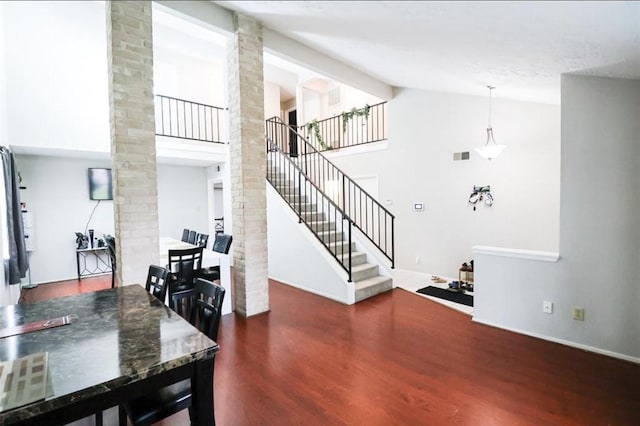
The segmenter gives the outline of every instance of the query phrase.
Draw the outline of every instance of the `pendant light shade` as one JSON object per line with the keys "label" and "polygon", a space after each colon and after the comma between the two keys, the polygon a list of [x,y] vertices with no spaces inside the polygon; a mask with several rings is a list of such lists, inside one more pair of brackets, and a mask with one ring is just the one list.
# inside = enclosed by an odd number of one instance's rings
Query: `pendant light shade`
{"label": "pendant light shade", "polygon": [[486,159],[490,160],[497,157],[506,147],[505,145],[500,145],[495,142],[493,135],[493,130],[491,124],[491,109],[492,91],[495,87],[491,86],[487,86],[489,90],[489,118],[487,130],[487,137],[485,145],[474,149],[479,155]]}

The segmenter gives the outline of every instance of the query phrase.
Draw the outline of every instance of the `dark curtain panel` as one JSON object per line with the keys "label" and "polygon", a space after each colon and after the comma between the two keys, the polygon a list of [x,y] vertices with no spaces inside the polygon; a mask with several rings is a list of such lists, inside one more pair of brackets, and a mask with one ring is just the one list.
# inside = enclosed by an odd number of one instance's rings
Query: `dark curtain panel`
{"label": "dark curtain panel", "polygon": [[28,267],[28,260],[25,245],[20,201],[19,184],[13,155],[7,147],[0,147],[4,175],[6,204],[7,208],[7,217],[9,256],[8,264],[5,265],[8,269],[9,284],[19,284],[21,278],[24,278]]}

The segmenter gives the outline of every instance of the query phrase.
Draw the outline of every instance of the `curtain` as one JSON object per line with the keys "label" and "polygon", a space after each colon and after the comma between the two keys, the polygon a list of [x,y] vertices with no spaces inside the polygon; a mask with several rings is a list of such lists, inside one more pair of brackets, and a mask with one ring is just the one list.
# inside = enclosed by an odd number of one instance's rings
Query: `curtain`
{"label": "curtain", "polygon": [[4,177],[5,194],[6,202],[7,231],[9,255],[9,260],[4,266],[9,270],[4,272],[8,277],[8,284],[19,284],[21,278],[25,277],[28,266],[28,260],[25,246],[18,179],[15,164],[14,156],[8,148],[4,147],[0,147],[0,152],[2,159],[2,165]]}

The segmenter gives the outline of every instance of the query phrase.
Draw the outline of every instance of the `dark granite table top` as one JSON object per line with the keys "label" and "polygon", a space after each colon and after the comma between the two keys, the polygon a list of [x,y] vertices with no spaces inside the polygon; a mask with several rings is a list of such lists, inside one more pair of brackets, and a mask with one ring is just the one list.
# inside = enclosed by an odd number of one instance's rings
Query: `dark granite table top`
{"label": "dark granite table top", "polygon": [[0,361],[10,360],[39,352],[48,352],[48,365],[52,388],[52,395],[41,401],[0,414],[0,424],[6,424],[65,406],[74,401],[103,393],[120,386],[188,364],[196,360],[214,358],[219,346],[137,284],[118,288],[55,299],[33,304],[14,305],[0,307],[0,328],[71,315],[73,319],[70,325],[13,336],[0,339]]}

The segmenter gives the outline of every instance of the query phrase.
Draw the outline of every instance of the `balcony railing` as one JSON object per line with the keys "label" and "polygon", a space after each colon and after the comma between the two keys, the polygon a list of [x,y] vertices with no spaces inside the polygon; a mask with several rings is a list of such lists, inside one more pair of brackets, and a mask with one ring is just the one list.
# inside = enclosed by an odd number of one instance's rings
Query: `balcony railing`
{"label": "balcony railing", "polygon": [[199,141],[217,143],[227,143],[227,109],[179,99],[162,95],[155,95],[156,124],[156,135]]}
{"label": "balcony railing", "polygon": [[333,117],[317,121],[313,121],[298,127],[298,132],[306,138],[317,150],[322,151],[337,149],[387,140],[386,109],[387,101],[374,105],[352,110]]}

